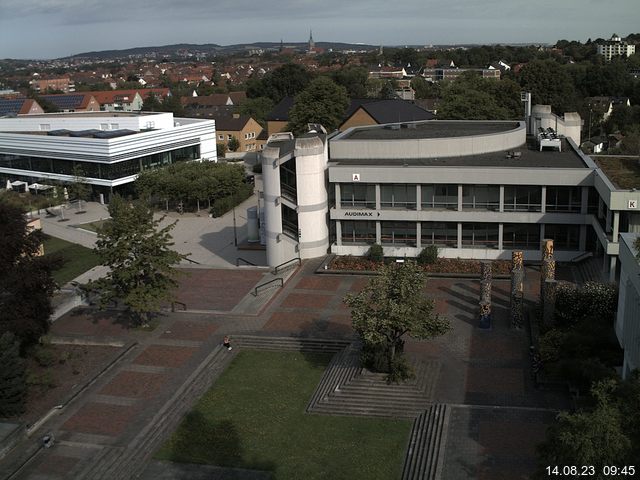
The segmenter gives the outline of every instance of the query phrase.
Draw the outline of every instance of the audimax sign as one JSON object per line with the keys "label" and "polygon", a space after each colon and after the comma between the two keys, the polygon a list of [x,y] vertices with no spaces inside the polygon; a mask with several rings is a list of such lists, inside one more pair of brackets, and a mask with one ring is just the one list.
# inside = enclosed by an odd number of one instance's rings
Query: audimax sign
{"label": "audimax sign", "polygon": [[[378,217],[381,215],[380,212],[362,211],[345,211],[344,214],[345,217],[372,217],[376,216]],[[373,214],[378,214],[376,215]]]}

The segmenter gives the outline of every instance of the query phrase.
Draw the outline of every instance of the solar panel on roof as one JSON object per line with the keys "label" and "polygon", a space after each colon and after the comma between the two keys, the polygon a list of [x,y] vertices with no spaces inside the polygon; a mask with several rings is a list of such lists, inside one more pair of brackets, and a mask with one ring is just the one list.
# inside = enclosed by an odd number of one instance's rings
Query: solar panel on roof
{"label": "solar panel on roof", "polygon": [[136,133],[135,131],[126,129],[118,129],[120,130],[104,131],[100,131],[94,134],[94,138],[99,138],[104,139],[115,138],[123,136],[130,135]]}
{"label": "solar panel on roof", "polygon": [[59,129],[55,130],[49,131],[47,133],[48,136],[69,136],[71,132],[70,130],[64,129]]}
{"label": "solar panel on roof", "polygon": [[26,99],[4,99],[0,101],[0,115],[4,116],[5,115],[17,115],[22,107]]}
{"label": "solar panel on roof", "polygon": [[42,98],[54,104],[59,108],[65,110],[78,108],[81,104],[84,97],[84,95],[66,95],[62,96],[52,95],[43,95]]}

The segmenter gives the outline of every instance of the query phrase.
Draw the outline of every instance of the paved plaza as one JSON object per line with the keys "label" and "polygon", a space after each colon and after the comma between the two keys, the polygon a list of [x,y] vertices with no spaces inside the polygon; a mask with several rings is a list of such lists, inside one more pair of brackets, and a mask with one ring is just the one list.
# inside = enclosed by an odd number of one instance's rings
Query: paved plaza
{"label": "paved plaza", "polygon": [[[159,325],[151,332],[130,329],[121,311],[99,312],[91,308],[77,309],[55,322],[51,335],[68,339],[119,342],[132,347],[79,397],[52,417],[39,432],[54,431],[57,441],[53,449],[40,451],[17,478],[28,479],[109,478],[109,467],[91,468],[111,455],[122,455],[140,442],[140,433],[150,429],[161,411],[176,400],[176,395],[195,375],[217,350],[224,335],[244,334],[331,339],[354,339],[349,310],[342,300],[347,293],[360,291],[368,281],[367,276],[315,274],[320,260],[306,262],[291,274],[284,287],[266,292],[268,298],[255,314],[238,314],[238,305],[250,298],[253,287],[271,273],[256,268],[226,269],[191,268],[183,278],[179,296],[187,306],[187,311],[164,311],[159,318]],[[479,330],[477,318],[479,280],[429,279],[425,293],[435,301],[436,310],[450,319],[453,329],[445,336],[429,341],[408,340],[405,349],[414,362],[421,360],[437,367],[432,388],[434,403],[450,405],[451,415],[446,428],[443,479],[473,479],[526,478],[535,464],[535,444],[543,438],[545,426],[553,419],[555,410],[566,406],[566,398],[537,390],[530,378],[527,331],[514,331],[508,326],[509,281],[494,280],[493,297],[494,319],[491,330]],[[135,460],[142,471],[162,439],[159,435],[155,442],[149,442]],[[526,296],[529,303],[535,302],[539,275],[532,269],[527,274]],[[229,472],[230,478],[263,478],[261,473]],[[147,479],[160,468],[157,463],[150,464]],[[239,347],[223,355],[234,355]],[[194,403],[196,398],[179,400]]]}

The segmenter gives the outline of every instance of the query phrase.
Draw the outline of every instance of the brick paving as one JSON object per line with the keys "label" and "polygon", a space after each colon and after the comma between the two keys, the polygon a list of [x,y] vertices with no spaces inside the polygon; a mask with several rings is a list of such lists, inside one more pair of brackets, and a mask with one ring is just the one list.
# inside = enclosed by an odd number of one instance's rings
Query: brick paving
{"label": "brick paving", "polygon": [[87,403],[61,426],[62,430],[72,431],[76,432],[110,436],[117,436],[123,433],[130,424],[139,409],[139,407],[114,405],[103,403]]}
{"label": "brick paving", "polygon": [[105,395],[139,398],[149,398],[153,397],[157,394],[167,381],[167,375],[154,373],[129,371],[120,371],[112,381],[99,391],[100,394]]}
{"label": "brick paving", "polygon": [[[120,337],[137,340],[141,345],[85,394],[46,428],[57,429],[62,439],[89,438],[94,435],[97,443],[108,441],[125,450],[135,434],[141,430],[221,340],[222,335],[245,332],[270,335],[349,339],[354,337],[348,307],[341,301],[345,294],[360,291],[371,278],[366,276],[314,275],[318,260],[305,263],[257,316],[235,316],[230,313],[221,314],[170,313],[160,317],[160,324],[153,333],[128,330],[123,317],[116,312],[98,312],[82,309],[60,319],[53,327],[55,334],[63,336]],[[495,281],[493,291],[494,321],[491,331],[479,330],[477,315],[479,288],[478,280],[429,279],[425,292],[435,303],[435,311],[451,319],[452,331],[439,338],[428,341],[407,340],[404,351],[417,360],[438,361],[441,366],[434,390],[434,402],[453,404],[452,420],[448,428],[443,479],[472,479],[527,478],[533,467],[533,447],[543,436],[545,426],[553,419],[553,412],[508,408],[492,409],[481,405],[523,406],[557,408],[564,399],[536,391],[529,376],[526,333],[510,331],[508,323],[509,281]],[[179,300],[187,303],[189,309],[231,312],[238,303],[264,276],[264,271],[187,269],[191,275],[181,278]],[[525,291],[529,305],[535,301],[539,272],[527,272]],[[45,452],[37,465],[48,465],[58,460],[54,452]]]}
{"label": "brick paving", "polygon": [[186,347],[181,347],[158,345],[150,345],[132,362],[136,364],[157,366],[175,368],[182,366],[197,350],[196,348]]}

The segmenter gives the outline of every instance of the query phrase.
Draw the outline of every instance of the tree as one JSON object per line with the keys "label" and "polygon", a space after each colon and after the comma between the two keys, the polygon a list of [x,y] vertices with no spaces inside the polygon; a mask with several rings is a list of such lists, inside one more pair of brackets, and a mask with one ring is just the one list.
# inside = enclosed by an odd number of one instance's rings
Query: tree
{"label": "tree", "polygon": [[149,92],[145,99],[144,99],[142,107],[141,106],[142,111],[155,112],[161,110],[162,105],[159,99],[153,92]]}
{"label": "tree", "polygon": [[60,257],[45,257],[39,256],[43,235],[39,230],[28,231],[27,222],[20,208],[9,204],[5,200],[0,200],[0,272],[0,335],[10,331],[20,340],[22,349],[37,342],[41,335],[45,334],[49,327],[49,318],[52,312],[50,298],[56,288],[56,284],[52,276],[52,271],[61,265]]}
{"label": "tree", "polygon": [[344,301],[351,309],[353,327],[367,345],[383,349],[386,355],[387,365],[390,376],[394,374],[394,370],[398,364],[395,356],[402,348],[404,335],[419,339],[427,339],[442,335],[450,330],[450,322],[434,312],[434,302],[424,297],[423,290],[426,279],[425,273],[413,261],[398,265],[392,264],[382,267],[380,276],[372,278],[362,292],[356,295],[348,294]]}
{"label": "tree", "polygon": [[607,465],[623,465],[631,450],[631,442],[623,430],[620,413],[614,404],[611,397],[615,387],[615,380],[605,380],[594,385],[592,393],[597,403],[596,407],[592,412],[580,411],[572,414],[565,412],[559,414],[554,424],[548,429],[546,441],[538,447],[540,468],[538,478],[548,478],[545,469],[547,465],[560,466],[582,465],[595,467],[595,475],[589,478],[601,479],[608,478],[603,475],[603,467]]}
{"label": "tree", "polygon": [[289,113],[289,129],[297,134],[306,133],[308,123],[320,123],[329,131],[335,130],[342,122],[344,115],[349,104],[349,99],[345,88],[336,84],[330,79],[326,77],[319,77],[311,82],[308,87],[295,98],[295,102]]}
{"label": "tree", "polygon": [[130,203],[115,195],[109,206],[110,220],[106,221],[98,231],[98,237],[95,250],[104,264],[109,267],[109,271],[105,277],[91,282],[87,286],[88,290],[98,293],[101,307],[106,306],[109,302],[121,300],[136,317],[137,323],[147,324],[150,314],[158,311],[163,303],[170,301],[173,297],[172,291],[177,285],[176,277],[178,273],[174,267],[184,257],[171,249],[172,243],[170,233],[175,226],[175,222],[159,229],[162,219],[154,219],[152,210],[142,201]]}
{"label": "tree", "polygon": [[395,92],[395,89],[397,85],[397,81],[395,79],[391,79],[384,82],[378,94],[378,98],[383,99],[394,99],[398,98]]}
{"label": "tree", "polygon": [[218,158],[224,158],[226,154],[227,150],[227,145],[223,142],[218,142],[220,143],[216,143],[216,149]]}
{"label": "tree", "polygon": [[306,88],[314,76],[307,70],[303,66],[291,63],[287,63],[264,76],[262,79],[252,78],[247,82],[247,95],[249,98],[268,97],[275,103],[280,102],[285,96],[294,96]]}
{"label": "tree", "polygon": [[346,88],[348,96],[351,98],[363,98],[367,97],[367,86],[368,72],[366,68],[358,66],[352,66],[343,68],[332,73],[332,78],[337,84]]}
{"label": "tree", "polygon": [[74,197],[78,200],[79,204],[79,210],[82,210],[82,201],[87,201],[91,192],[91,188],[87,182],[83,168],[79,165],[75,165],[73,169],[73,183],[71,186],[71,192]]}
{"label": "tree", "polygon": [[234,152],[235,152],[239,149],[240,145],[240,143],[238,139],[234,136],[232,136],[232,137],[228,142],[227,146],[229,151]]}
{"label": "tree", "polygon": [[255,98],[249,98],[239,106],[239,114],[249,116],[255,119],[264,129],[266,126],[266,117],[273,109],[274,105],[273,101],[267,97],[259,97]]}
{"label": "tree", "polygon": [[518,76],[519,82],[522,88],[532,93],[532,99],[535,104],[546,104],[551,105],[553,110],[560,114],[567,112],[577,110],[576,93],[571,77],[563,67],[563,66],[552,60],[534,60],[523,67]]}
{"label": "tree", "polygon": [[24,361],[20,356],[20,343],[13,333],[9,332],[5,332],[0,338],[0,418],[5,418],[19,415],[24,412],[26,398],[25,367]]}

